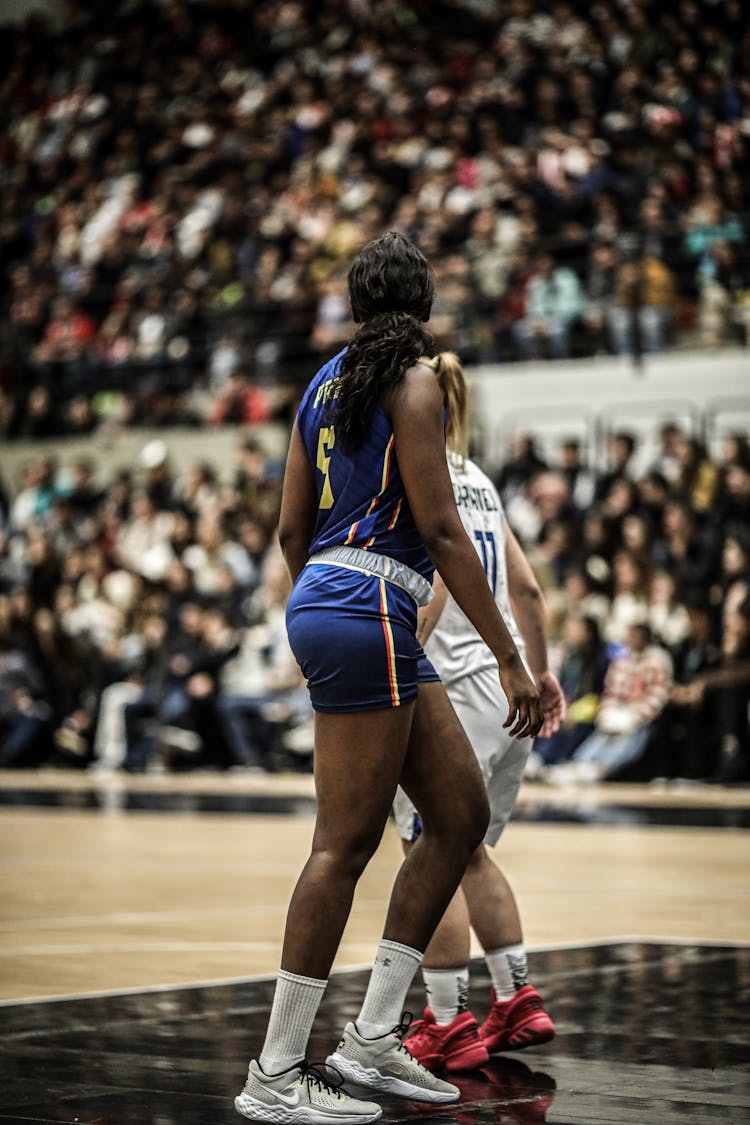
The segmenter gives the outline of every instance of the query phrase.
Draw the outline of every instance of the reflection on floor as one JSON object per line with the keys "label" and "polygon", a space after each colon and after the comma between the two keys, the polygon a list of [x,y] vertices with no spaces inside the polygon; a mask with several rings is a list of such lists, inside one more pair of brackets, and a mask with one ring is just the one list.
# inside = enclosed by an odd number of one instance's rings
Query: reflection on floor
{"label": "reflection on floor", "polygon": [[[156,787],[151,790],[143,787],[144,777],[135,788],[131,779],[123,777],[108,785],[46,786],[15,785],[7,779],[0,788],[0,808],[45,808],[129,812],[295,815],[312,814],[316,807],[312,792],[217,792]],[[736,802],[728,805],[666,802],[658,803],[651,792],[649,802],[642,799],[649,789],[625,800],[618,800],[616,786],[604,802],[599,792],[594,796],[578,789],[577,799],[571,799],[571,794],[544,787],[536,786],[525,790],[513,814],[514,822],[539,823],[724,828],[742,829],[750,827],[750,790],[746,794],[745,808]]]}
{"label": "reflection on floor", "polygon": [[[521,1054],[498,1056],[479,1072],[457,1076],[463,1100],[442,1110],[393,1099],[384,1100],[384,1125],[411,1122],[429,1125],[533,1125],[543,1122],[573,1125],[710,1125],[737,1125],[750,1120],[750,1006],[750,947],[707,946],[622,943],[555,950],[531,954],[531,974],[558,1026],[554,1042]],[[36,1122],[101,1125],[238,1125],[231,1101],[242,1082],[248,1055],[260,1047],[273,986],[269,980],[235,984],[0,1006],[3,1051],[0,1055],[0,1125]],[[362,998],[367,974],[357,971],[334,975],[324,999],[311,1043],[311,1060],[324,1058]],[[472,1008],[483,1018],[490,988],[480,962],[473,973]],[[419,1012],[424,1001],[417,985],[407,1001]]]}

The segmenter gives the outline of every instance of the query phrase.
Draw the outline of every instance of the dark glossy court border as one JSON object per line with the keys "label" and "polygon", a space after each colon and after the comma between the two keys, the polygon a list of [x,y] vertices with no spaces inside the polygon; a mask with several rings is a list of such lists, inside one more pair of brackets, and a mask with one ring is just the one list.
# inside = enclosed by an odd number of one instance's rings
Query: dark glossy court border
{"label": "dark glossy court border", "polygon": [[[531,974],[557,1024],[558,1036],[550,1044],[518,1054],[498,1056],[479,1072],[457,1076],[462,1102],[439,1111],[410,1102],[384,1099],[383,1125],[539,1125],[715,1125],[743,1125],[750,1120],[750,948],[628,942],[536,952],[530,958]],[[248,1056],[260,1048],[274,982],[262,980],[236,983],[0,1006],[0,1125],[239,1125],[231,1101],[242,1082]],[[368,977],[364,971],[335,973],[322,1004],[311,1043],[311,1058],[322,1059],[334,1044],[345,1021],[357,1011]],[[490,986],[481,961],[473,965],[471,1003],[477,1017],[484,1017]],[[417,1012],[424,1001],[417,985],[408,998]]]}
{"label": "dark glossy court border", "polygon": [[[303,815],[314,813],[315,798],[308,794],[210,793],[128,789],[124,778],[118,786],[93,786],[84,788],[7,786],[0,788],[0,808],[28,808],[168,813],[172,814]],[[732,807],[663,804],[603,803],[583,797],[574,802],[556,799],[554,791],[548,790],[521,801],[514,812],[514,821],[523,823],[692,827],[750,829],[750,788],[746,807]]]}

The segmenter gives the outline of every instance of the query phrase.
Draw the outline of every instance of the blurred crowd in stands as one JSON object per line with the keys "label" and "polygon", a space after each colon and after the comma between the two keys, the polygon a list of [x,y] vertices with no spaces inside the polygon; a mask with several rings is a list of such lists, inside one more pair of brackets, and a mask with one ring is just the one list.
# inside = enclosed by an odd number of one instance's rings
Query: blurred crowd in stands
{"label": "blurred crowd in stands", "polygon": [[[660,351],[674,345],[747,345],[750,334],[750,29],[741,0],[598,0],[594,4],[527,0],[217,0],[94,0],[69,4],[69,20],[56,32],[39,19],[1,29],[0,58],[0,440],[86,435],[109,425],[241,426],[289,416],[301,383],[351,335],[345,276],[353,251],[388,227],[417,240],[434,265],[438,293],[430,326],[440,348],[455,348],[466,363]],[[32,460],[19,480],[0,480],[0,765],[18,766],[53,761],[101,769],[212,768],[267,769],[309,764],[311,710],[283,632],[288,579],[274,539],[282,470],[250,439],[239,445],[233,478],[221,480],[210,463],[176,474],[164,443],[154,438],[135,465],[105,480],[94,461]],[[750,679],[750,455],[745,435],[727,435],[722,452],[710,458],[696,437],[669,423],[656,462],[643,465],[634,435],[614,432],[601,466],[574,440],[543,455],[531,435],[519,435],[496,476],[511,522],[529,553],[548,600],[553,653],[571,706],[562,734],[536,747],[529,774],[560,781],[622,776],[747,780]]]}
{"label": "blurred crowd in stands", "polygon": [[592,3],[526,0],[205,0],[95,0],[70,4],[70,20],[55,33],[39,20],[4,28],[0,40],[0,436],[24,438],[66,431],[85,434],[106,423],[219,424],[288,416],[292,390],[351,330],[344,275],[354,250],[390,226],[416,239],[435,266],[438,292],[432,324],[438,347],[455,348],[466,362],[658,350],[687,340],[709,346],[747,343],[750,318],[749,196],[750,186],[750,29],[741,0],[598,0]]}
{"label": "blurred crowd in stands", "polygon": [[45,762],[140,772],[149,769],[206,767],[263,770],[305,766],[312,747],[308,693],[287,644],[284,615],[290,582],[275,537],[283,467],[269,460],[252,439],[240,443],[231,480],[219,480],[211,466],[197,461],[183,475],[172,472],[165,443],[155,438],[144,446],[137,464],[102,484],[89,460],[59,465],[46,456],[29,462],[17,489],[0,498],[0,767],[32,766]]}
{"label": "blurred crowd in stands", "polygon": [[[33,460],[0,499],[0,767],[53,763],[104,770],[309,768],[312,748],[311,714],[307,692],[286,640],[284,617],[289,581],[275,537],[282,469],[249,437],[239,443],[232,477],[220,480],[210,465],[197,462],[180,474],[171,468],[167,445],[156,437],[143,446],[136,465],[101,482],[91,461],[55,464],[48,456]],[[581,781],[609,777],[750,780],[750,446],[746,434],[726,434],[721,453],[711,459],[699,441],[672,422],[661,428],[659,454],[647,462],[632,433],[613,432],[600,467],[571,439],[545,457],[529,434],[519,434],[495,477],[509,516],[543,588],[548,609],[551,655],[569,701],[569,716],[560,734],[535,746],[528,777]]]}
{"label": "blurred crowd in stands", "polygon": [[548,610],[552,661],[570,705],[566,722],[557,736],[536,741],[526,776],[558,782],[618,779],[750,780],[750,446],[747,433],[726,434],[720,456],[709,458],[703,444],[671,421],[661,426],[658,455],[644,465],[635,435],[624,431],[609,435],[606,466],[596,473],[587,465],[578,441],[568,441],[549,464],[529,434],[518,434],[513,452],[502,466],[497,480],[509,519],[524,546],[544,592]]}

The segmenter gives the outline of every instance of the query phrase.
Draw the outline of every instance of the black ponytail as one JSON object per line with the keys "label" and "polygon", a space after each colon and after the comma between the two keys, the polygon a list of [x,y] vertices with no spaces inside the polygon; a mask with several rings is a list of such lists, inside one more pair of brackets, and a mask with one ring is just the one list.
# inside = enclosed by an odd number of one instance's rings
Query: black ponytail
{"label": "black ponytail", "polygon": [[363,248],[354,260],[348,278],[350,300],[354,319],[361,324],[340,362],[337,392],[331,408],[337,441],[345,452],[352,452],[362,441],[376,406],[386,392],[399,385],[407,369],[432,350],[432,338],[420,322],[428,321],[434,297],[434,282],[431,269],[420,249],[398,232],[388,232]]}

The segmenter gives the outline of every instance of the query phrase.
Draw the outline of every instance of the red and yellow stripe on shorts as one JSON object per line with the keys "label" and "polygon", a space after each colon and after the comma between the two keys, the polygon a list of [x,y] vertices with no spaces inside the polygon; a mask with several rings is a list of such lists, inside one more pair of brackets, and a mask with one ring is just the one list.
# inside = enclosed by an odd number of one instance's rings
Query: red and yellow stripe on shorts
{"label": "red and yellow stripe on shorts", "polygon": [[380,594],[380,613],[385,639],[390,690],[392,705],[395,707],[400,705],[400,695],[397,680],[395,646],[389,616],[387,600],[387,583],[385,579],[379,578]]}

